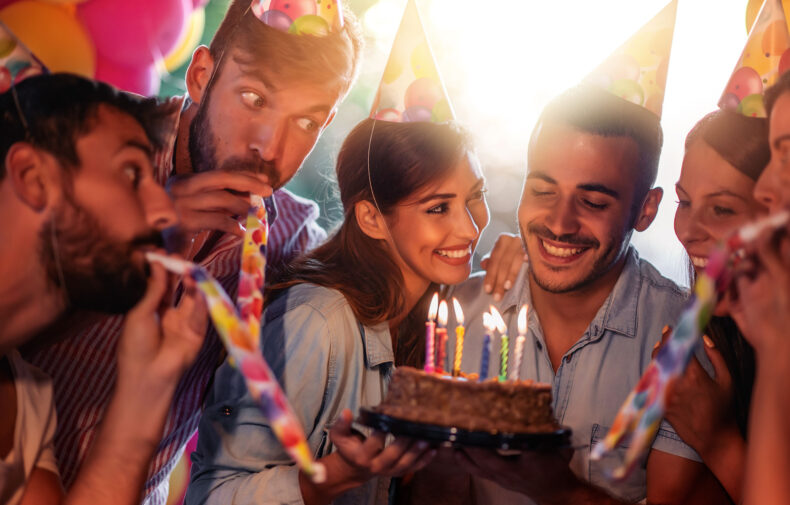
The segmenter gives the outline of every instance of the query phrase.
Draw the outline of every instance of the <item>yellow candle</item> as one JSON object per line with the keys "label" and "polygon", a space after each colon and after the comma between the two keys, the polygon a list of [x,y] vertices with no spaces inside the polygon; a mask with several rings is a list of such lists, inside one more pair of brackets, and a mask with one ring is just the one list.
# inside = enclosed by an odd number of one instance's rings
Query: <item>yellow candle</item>
{"label": "yellow candle", "polygon": [[453,302],[457,325],[455,329],[456,335],[456,342],[454,360],[454,365],[452,371],[452,376],[459,376],[460,372],[463,350],[465,329],[463,325],[464,321],[464,315],[460,305],[456,298],[453,298]]}

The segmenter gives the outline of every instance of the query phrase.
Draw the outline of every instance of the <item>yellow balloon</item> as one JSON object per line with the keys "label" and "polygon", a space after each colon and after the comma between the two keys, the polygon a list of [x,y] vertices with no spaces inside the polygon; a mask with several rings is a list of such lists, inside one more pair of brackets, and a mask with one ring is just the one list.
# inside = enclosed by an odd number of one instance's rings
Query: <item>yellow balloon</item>
{"label": "yellow balloon", "polygon": [[163,62],[165,69],[169,72],[173,72],[189,60],[195,48],[201,40],[205,25],[205,12],[202,7],[193,11],[182,34],[180,39],[175,48],[165,57]]}
{"label": "yellow balloon", "polygon": [[[749,0],[747,5],[746,14],[746,25],[747,33],[750,32],[756,19],[758,13],[763,4],[763,0]],[[782,0],[782,3],[785,16],[788,23],[788,28],[790,31],[790,0]]]}
{"label": "yellow balloon", "polygon": [[70,72],[90,78],[94,77],[96,60],[95,49],[89,36],[77,18],[69,12],[68,5],[64,7],[47,2],[35,0],[24,0],[14,3],[0,10],[0,20],[53,72]]}

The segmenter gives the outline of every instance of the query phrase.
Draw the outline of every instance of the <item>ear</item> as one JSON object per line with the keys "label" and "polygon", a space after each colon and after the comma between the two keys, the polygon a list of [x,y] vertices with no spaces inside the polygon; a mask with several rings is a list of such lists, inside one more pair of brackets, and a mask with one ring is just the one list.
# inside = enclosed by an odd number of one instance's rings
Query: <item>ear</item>
{"label": "ear", "polygon": [[365,234],[374,239],[383,240],[388,237],[386,223],[376,207],[370,201],[364,200],[357,202],[354,206],[355,215],[358,226]]}
{"label": "ear", "polygon": [[648,191],[648,192],[634,225],[634,229],[640,232],[644,231],[651,225],[657,214],[660,203],[663,197],[663,188],[657,187]]}
{"label": "ear", "polygon": [[53,181],[54,173],[46,158],[30,144],[23,142],[19,142],[12,145],[6,156],[5,162],[6,178],[21,201],[36,211],[42,211],[53,198],[49,193],[55,186],[59,187],[59,181]]}
{"label": "ear", "polygon": [[194,52],[189,66],[186,73],[185,80],[188,93],[193,102],[199,104],[203,99],[214,69],[215,62],[208,48],[204,45],[200,45]]}

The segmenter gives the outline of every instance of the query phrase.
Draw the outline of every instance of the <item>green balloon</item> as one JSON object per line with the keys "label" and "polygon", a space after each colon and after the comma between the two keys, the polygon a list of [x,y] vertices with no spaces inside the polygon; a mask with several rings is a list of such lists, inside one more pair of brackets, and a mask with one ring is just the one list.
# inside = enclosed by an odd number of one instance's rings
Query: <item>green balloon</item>
{"label": "green balloon", "polygon": [[316,15],[303,15],[296,19],[289,28],[289,33],[299,35],[304,35],[325,36],[329,33],[330,29],[329,25],[325,19]]}
{"label": "green balloon", "polygon": [[762,94],[751,94],[744,97],[740,102],[737,108],[738,112],[745,116],[752,117],[767,117]]}
{"label": "green balloon", "polygon": [[620,79],[615,81],[610,85],[609,90],[612,93],[628,101],[642,106],[644,102],[644,92],[641,86],[635,81],[628,79]]}
{"label": "green balloon", "polygon": [[11,54],[11,53],[16,47],[16,40],[12,37],[4,36],[0,36],[0,58],[3,58]]}

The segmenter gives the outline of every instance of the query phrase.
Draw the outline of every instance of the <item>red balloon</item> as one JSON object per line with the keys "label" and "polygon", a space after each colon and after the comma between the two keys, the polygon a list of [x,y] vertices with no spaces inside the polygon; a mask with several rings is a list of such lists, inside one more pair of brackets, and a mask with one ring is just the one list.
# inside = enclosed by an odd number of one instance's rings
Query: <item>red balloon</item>
{"label": "red balloon", "polygon": [[424,77],[416,80],[407,88],[404,99],[404,104],[407,109],[416,106],[424,107],[430,111],[434,106],[443,96],[442,90],[440,85],[430,77]]}
{"label": "red balloon", "polygon": [[790,67],[790,49],[784,51],[780,59],[779,64],[779,75],[785,73]]}
{"label": "red balloon", "polygon": [[78,15],[91,36],[99,56],[113,61],[122,65],[138,67],[163,58],[176,46],[192,9],[192,0],[90,0],[78,5],[77,10]]}
{"label": "red balloon", "polygon": [[152,96],[158,94],[160,83],[160,79],[155,67],[153,64],[149,64],[140,66],[128,66],[120,65],[114,61],[99,57],[96,63],[96,79],[110,84],[120,89],[146,96]]}
{"label": "red balloon", "polygon": [[9,90],[12,83],[12,78],[11,73],[7,67],[3,66],[0,69],[0,93],[4,93]]}
{"label": "red balloon", "polygon": [[725,93],[733,93],[740,101],[746,96],[753,94],[761,94],[763,89],[762,81],[758,72],[750,67],[742,67],[734,72],[725,90]]}

